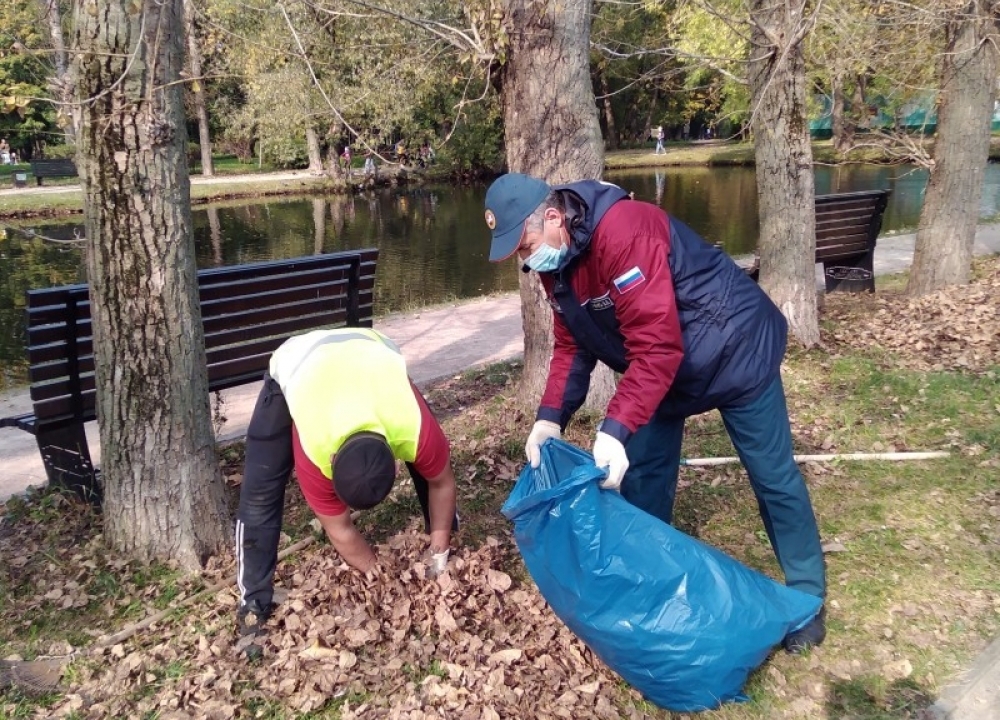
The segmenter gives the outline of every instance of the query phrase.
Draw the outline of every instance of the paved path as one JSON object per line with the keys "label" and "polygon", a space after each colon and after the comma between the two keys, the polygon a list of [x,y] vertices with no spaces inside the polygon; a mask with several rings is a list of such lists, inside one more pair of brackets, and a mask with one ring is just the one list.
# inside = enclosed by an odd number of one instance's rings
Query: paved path
{"label": "paved path", "polygon": [[[228,174],[206,177],[195,174],[190,177],[192,185],[240,184],[309,179],[319,179],[306,170],[293,170],[280,172],[236,174]],[[0,189],[0,196],[48,195],[71,192],[81,192],[80,184],[45,185],[37,186],[33,179],[29,179],[30,184],[23,188],[16,188],[8,187]]]}

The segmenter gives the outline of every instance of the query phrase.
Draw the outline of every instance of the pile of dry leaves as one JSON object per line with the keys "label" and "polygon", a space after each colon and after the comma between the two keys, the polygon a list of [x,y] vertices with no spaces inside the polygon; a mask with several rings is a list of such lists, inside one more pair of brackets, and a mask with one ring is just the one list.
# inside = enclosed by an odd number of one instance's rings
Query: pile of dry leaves
{"label": "pile of dry leaves", "polygon": [[974,280],[968,285],[948,288],[920,298],[911,298],[898,294],[880,292],[873,295],[837,293],[826,296],[825,316],[832,321],[833,329],[823,338],[831,345],[876,352],[890,358],[895,365],[921,371],[955,370],[978,373],[1000,364],[1000,259],[993,257],[976,261]]}
{"label": "pile of dry leaves", "polygon": [[247,662],[234,629],[235,596],[228,590],[188,613],[186,621],[135,640],[143,647],[116,646],[74,669],[72,687],[53,709],[53,715],[92,718],[139,716],[153,712],[160,720],[245,717],[251,705],[275,702],[302,714],[323,707],[333,698],[341,698],[340,718],[355,720],[371,718],[488,720],[503,717],[574,718],[620,718],[623,712],[611,701],[625,695],[614,675],[555,618],[530,581],[518,582],[500,568],[514,566],[512,547],[491,537],[480,549],[458,551],[443,576],[427,581],[420,559],[427,540],[413,528],[379,547],[380,568],[365,577],[347,567],[330,549],[311,549],[285,562],[291,566],[282,582],[289,592],[268,623],[263,659]]}

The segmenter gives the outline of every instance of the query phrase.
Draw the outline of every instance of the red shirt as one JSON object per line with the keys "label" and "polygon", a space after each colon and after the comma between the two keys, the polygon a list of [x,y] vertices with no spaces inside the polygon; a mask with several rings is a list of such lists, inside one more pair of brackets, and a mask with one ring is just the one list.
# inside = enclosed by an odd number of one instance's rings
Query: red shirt
{"label": "red shirt", "polygon": [[[324,476],[317,466],[307,457],[302,448],[297,431],[293,423],[292,430],[292,445],[296,477],[302,492],[309,506],[315,513],[326,516],[337,516],[347,511],[348,507],[335,493],[332,481]],[[444,471],[449,460],[450,447],[441,427],[427,405],[421,393],[410,383],[421,412],[421,422],[416,455],[413,465],[417,471],[427,479],[435,478]]]}

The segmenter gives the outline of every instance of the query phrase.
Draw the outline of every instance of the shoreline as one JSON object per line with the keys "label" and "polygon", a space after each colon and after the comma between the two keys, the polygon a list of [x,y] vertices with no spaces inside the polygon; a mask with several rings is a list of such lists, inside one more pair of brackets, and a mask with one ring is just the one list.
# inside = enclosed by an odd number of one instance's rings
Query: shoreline
{"label": "shoreline", "polygon": [[[192,207],[230,200],[308,195],[320,191],[339,194],[358,193],[371,186],[364,182],[357,183],[322,175],[312,175],[307,169],[275,172],[229,174],[206,177],[194,174],[190,175]],[[665,153],[658,155],[649,147],[610,151],[605,154],[605,171],[678,167],[697,167],[754,166],[753,143],[734,143],[721,140],[668,143]],[[0,188],[0,219],[10,221],[66,217],[82,214],[83,206],[79,184]],[[830,141],[813,141],[813,165],[886,165],[899,164],[882,155],[836,157]],[[378,187],[464,182],[442,172],[428,173],[409,170],[404,174],[386,171],[380,175]],[[989,162],[1000,162],[1000,137],[994,137],[991,142]]]}

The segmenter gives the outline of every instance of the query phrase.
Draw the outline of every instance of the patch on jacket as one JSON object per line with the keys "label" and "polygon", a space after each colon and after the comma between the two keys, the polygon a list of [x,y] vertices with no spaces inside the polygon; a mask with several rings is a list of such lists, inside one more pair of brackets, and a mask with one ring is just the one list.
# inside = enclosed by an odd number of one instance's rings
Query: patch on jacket
{"label": "patch on jacket", "polygon": [[615,279],[614,278],[613,283],[620,294],[624,294],[645,282],[645,277],[637,265]]}
{"label": "patch on jacket", "polygon": [[604,310],[613,307],[614,304],[610,297],[610,293],[600,297],[592,299],[588,302],[590,309],[597,311]]}

